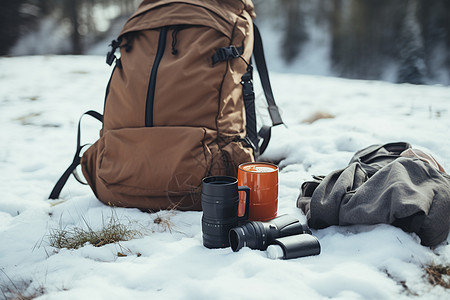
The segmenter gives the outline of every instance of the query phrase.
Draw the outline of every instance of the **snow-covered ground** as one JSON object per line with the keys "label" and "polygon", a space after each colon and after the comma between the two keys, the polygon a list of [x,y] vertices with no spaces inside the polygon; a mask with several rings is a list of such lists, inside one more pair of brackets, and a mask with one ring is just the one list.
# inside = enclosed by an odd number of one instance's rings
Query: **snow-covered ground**
{"label": "snow-covered ground", "polygon": [[[201,212],[176,212],[163,211],[151,214],[134,209],[110,208],[99,202],[88,187],[81,185],[71,177],[59,200],[51,201],[47,198],[54,184],[71,161],[75,150],[76,126],[81,114],[91,108],[102,112],[105,87],[111,70],[100,56],[38,56],[32,57],[0,58],[0,287],[21,290],[25,294],[43,290],[42,299],[337,299],[449,299],[449,290],[429,284],[424,269],[427,264],[450,264],[450,245],[446,242],[433,249],[421,246],[417,236],[388,225],[336,227],[312,231],[321,243],[322,253],[317,256],[286,260],[271,260],[264,251],[245,249],[235,253],[228,249],[211,250],[202,246]],[[354,152],[371,144],[395,141],[405,141],[434,155],[446,170],[450,170],[450,87],[401,85],[300,75],[271,73],[273,89],[287,127],[275,127],[265,158],[281,161],[279,204],[279,213],[289,213],[304,222],[306,217],[294,206],[301,183],[315,175],[323,175],[346,166]],[[98,230],[112,214],[125,223],[132,221],[144,233],[143,237],[124,242],[97,247],[88,244],[76,250],[52,248],[48,242],[51,231],[59,228],[90,227]],[[86,118],[83,124],[83,142],[94,142],[101,126],[97,121]],[[301,121],[319,110],[336,116],[307,124]],[[264,115],[262,98],[257,110]]]}

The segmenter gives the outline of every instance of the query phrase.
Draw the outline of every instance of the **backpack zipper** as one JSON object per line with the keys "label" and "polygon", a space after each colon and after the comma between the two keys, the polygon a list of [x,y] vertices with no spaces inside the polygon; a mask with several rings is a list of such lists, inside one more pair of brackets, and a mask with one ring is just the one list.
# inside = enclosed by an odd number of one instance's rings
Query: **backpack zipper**
{"label": "backpack zipper", "polygon": [[147,96],[146,104],[145,119],[145,127],[153,127],[153,112],[155,92],[157,73],[159,65],[164,54],[165,49],[166,45],[167,31],[168,31],[167,27],[161,27],[158,42],[158,46],[149,81]]}

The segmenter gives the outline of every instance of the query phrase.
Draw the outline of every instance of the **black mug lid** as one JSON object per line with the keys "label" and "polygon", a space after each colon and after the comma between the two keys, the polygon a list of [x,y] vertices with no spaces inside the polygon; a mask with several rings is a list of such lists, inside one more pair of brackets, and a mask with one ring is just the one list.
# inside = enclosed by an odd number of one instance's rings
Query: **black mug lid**
{"label": "black mug lid", "polygon": [[235,184],[237,183],[237,178],[230,176],[211,176],[203,178],[202,182],[208,184],[220,185]]}
{"label": "black mug lid", "polygon": [[211,176],[203,179],[202,190],[202,202],[205,197],[217,199],[222,199],[238,198],[238,182],[237,178],[229,176]]}

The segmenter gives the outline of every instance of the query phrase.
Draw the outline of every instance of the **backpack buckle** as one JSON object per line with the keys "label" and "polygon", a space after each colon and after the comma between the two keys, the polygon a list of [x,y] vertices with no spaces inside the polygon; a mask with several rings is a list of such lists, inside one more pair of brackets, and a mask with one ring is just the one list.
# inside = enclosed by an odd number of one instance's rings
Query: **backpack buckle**
{"label": "backpack buckle", "polygon": [[255,151],[257,151],[257,147],[252,141],[248,135],[246,136],[244,137],[246,138],[239,140],[242,142],[246,144],[246,146],[251,148]]}
{"label": "backpack buckle", "polygon": [[112,50],[107,53],[106,62],[110,67],[116,58],[117,58]]}
{"label": "backpack buckle", "polygon": [[240,54],[238,50],[235,46],[232,45],[227,48],[225,48],[225,50],[227,57],[229,57],[236,58],[240,56]]}
{"label": "backpack buckle", "polygon": [[244,101],[253,100],[254,100],[254,91],[253,87],[252,76],[251,72],[247,71],[241,78],[241,84],[243,87],[243,95]]}
{"label": "backpack buckle", "polygon": [[233,45],[229,45],[231,46],[219,48],[213,56],[212,58],[213,62],[213,65],[219,62],[220,62],[231,59],[240,57],[241,55],[241,51]]}
{"label": "backpack buckle", "polygon": [[117,59],[116,54],[115,56],[116,49],[120,47],[121,42],[121,38],[117,39],[119,40],[113,40],[109,46],[111,47],[111,50],[107,53],[106,58],[106,62],[110,67],[116,58]]}

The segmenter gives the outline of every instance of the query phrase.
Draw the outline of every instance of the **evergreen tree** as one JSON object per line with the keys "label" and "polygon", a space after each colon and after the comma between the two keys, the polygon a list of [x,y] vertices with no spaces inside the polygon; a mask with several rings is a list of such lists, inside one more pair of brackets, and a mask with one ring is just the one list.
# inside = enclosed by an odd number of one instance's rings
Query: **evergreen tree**
{"label": "evergreen tree", "polygon": [[282,50],[281,52],[284,59],[287,63],[291,62],[300,54],[302,45],[307,39],[307,35],[305,31],[304,18],[302,14],[301,7],[302,1],[296,0],[281,0],[281,4],[284,12],[283,17],[285,21],[285,25],[283,37],[282,42]]}
{"label": "evergreen tree", "polygon": [[399,42],[400,49],[399,56],[399,68],[397,76],[397,81],[401,83],[405,82],[409,83],[418,84],[424,83],[424,76],[426,72],[424,44],[421,27],[418,21],[417,16],[419,4],[418,0],[408,0],[406,15],[404,19]]}
{"label": "evergreen tree", "polygon": [[95,5],[102,5],[106,8],[115,5],[120,8],[122,15],[130,15],[138,6],[140,0],[0,0],[0,55],[5,55],[18,39],[21,35],[38,30],[40,22],[45,18],[51,18],[55,19],[62,24],[69,25],[70,31],[67,37],[67,43],[71,44],[70,54],[82,54],[85,49],[86,43],[92,40],[86,40],[86,33],[91,37],[95,37],[102,34],[97,30],[92,12]]}
{"label": "evergreen tree", "polygon": [[80,11],[80,7],[84,5],[84,1],[80,0],[76,1],[70,0],[65,0],[63,3],[64,15],[68,16],[71,26],[71,32],[72,54],[82,54],[84,46],[82,41],[82,37],[80,33],[80,17],[79,15]]}
{"label": "evergreen tree", "polygon": [[9,49],[17,40],[21,33],[26,30],[26,28],[35,24],[37,16],[36,11],[31,3],[26,7],[27,1],[25,0],[0,0],[0,55],[7,55]]}
{"label": "evergreen tree", "polygon": [[444,1],[443,6],[445,7],[442,11],[444,16],[443,21],[444,39],[446,47],[446,52],[445,50],[446,56],[446,61],[445,63],[448,74],[449,79],[450,77],[450,1]]}

